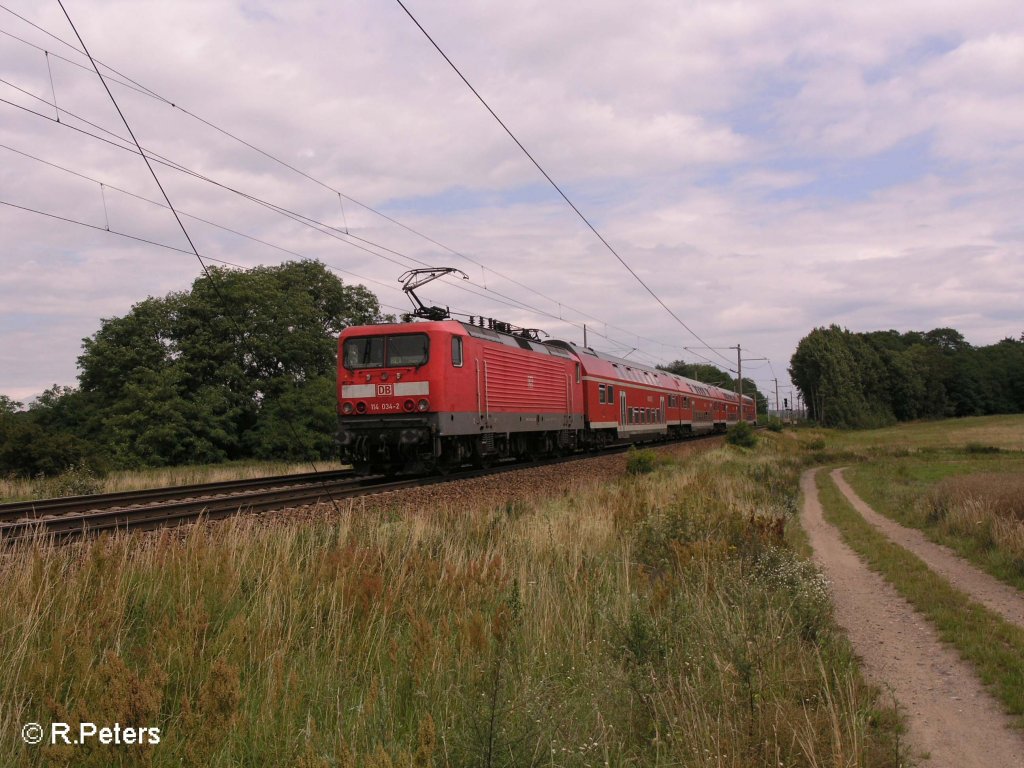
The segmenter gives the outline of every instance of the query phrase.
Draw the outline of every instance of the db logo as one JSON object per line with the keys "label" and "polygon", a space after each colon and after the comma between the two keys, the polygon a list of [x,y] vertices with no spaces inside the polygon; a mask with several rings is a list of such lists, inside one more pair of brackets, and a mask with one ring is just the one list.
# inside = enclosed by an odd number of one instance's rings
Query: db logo
{"label": "db logo", "polygon": [[394,385],[390,384],[378,384],[376,388],[376,392],[377,396],[394,396]]}

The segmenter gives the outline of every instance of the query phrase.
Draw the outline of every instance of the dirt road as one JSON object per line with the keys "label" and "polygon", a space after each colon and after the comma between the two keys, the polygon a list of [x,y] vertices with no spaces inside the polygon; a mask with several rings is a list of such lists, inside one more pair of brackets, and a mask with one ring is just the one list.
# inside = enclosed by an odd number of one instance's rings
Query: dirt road
{"label": "dirt road", "polygon": [[1018,731],[955,651],[940,642],[932,626],[905,601],[881,576],[871,570],[841,541],[838,531],[824,520],[815,482],[816,470],[810,470],[800,479],[803,496],[802,521],[810,539],[816,561],[831,582],[838,622],[847,632],[857,654],[861,657],[867,678],[884,689],[890,690],[907,717],[909,742],[916,762],[929,768],[1021,768],[1024,764],[1024,736]]}
{"label": "dirt road", "polygon": [[859,497],[845,479],[842,468],[831,472],[831,477],[845,497],[864,519],[877,528],[891,540],[918,556],[933,571],[943,576],[959,589],[1007,620],[1024,628],[1024,593],[982,571],[947,548],[928,540],[921,531],[906,527],[878,513]]}

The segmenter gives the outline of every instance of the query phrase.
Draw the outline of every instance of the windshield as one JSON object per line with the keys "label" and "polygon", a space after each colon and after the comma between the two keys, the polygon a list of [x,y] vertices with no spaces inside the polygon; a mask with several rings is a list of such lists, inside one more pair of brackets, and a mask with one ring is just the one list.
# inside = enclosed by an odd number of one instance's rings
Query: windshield
{"label": "windshield", "polygon": [[346,369],[355,369],[390,367],[417,367],[425,364],[428,360],[429,340],[425,333],[351,338],[345,341],[343,349],[343,364]]}
{"label": "windshield", "polygon": [[426,363],[428,359],[428,338],[426,334],[412,334],[399,336],[389,336],[387,340],[387,367],[412,366],[420,366]]}
{"label": "windshield", "polygon": [[344,364],[346,368],[353,369],[382,367],[384,362],[384,337],[367,337],[365,338],[349,338],[344,345]]}

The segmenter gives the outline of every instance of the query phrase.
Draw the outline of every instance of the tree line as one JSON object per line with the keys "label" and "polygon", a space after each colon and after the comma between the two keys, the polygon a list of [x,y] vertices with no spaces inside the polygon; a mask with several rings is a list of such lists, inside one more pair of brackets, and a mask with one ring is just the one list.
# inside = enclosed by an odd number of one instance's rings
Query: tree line
{"label": "tree line", "polygon": [[83,340],[77,387],[52,386],[26,408],[0,394],[0,473],[30,476],[59,473],[71,466],[84,464],[96,470],[218,462],[246,458],[302,460],[334,456],[337,336],[345,326],[394,319],[382,314],[376,296],[364,287],[346,285],[318,261],[302,261],[245,270],[214,268],[194,281],[189,290],[138,302],[125,316],[102,320],[98,332]]}
{"label": "tree line", "polygon": [[874,427],[914,419],[1024,412],[1024,332],[1019,339],[1007,338],[988,346],[972,347],[956,329],[940,328],[925,332],[910,331],[902,334],[894,330],[857,333],[833,325],[814,329],[800,341],[790,363],[790,378],[802,394],[811,418],[830,427]]}

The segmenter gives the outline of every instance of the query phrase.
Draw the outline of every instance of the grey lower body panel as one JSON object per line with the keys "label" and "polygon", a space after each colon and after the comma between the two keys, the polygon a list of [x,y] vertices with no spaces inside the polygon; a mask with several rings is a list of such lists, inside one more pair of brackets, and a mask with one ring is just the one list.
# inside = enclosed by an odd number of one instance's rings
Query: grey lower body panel
{"label": "grey lower body panel", "polygon": [[451,436],[479,435],[489,433],[515,433],[572,430],[582,430],[584,425],[583,415],[549,414],[492,413],[481,415],[475,412],[451,412],[433,414],[437,419],[438,435],[442,437]]}

